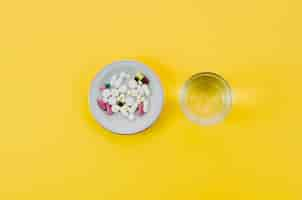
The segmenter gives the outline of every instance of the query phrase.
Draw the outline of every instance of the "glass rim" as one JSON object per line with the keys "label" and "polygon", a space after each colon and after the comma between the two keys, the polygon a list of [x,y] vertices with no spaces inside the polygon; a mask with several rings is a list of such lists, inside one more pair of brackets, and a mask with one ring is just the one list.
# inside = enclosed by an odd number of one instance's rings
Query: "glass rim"
{"label": "glass rim", "polygon": [[[230,112],[232,105],[232,90],[228,82],[220,75],[216,73],[212,72],[198,72],[200,73],[193,74],[190,78],[186,80],[182,87],[180,91],[180,103],[182,110],[187,117],[192,121],[200,125],[212,125],[222,121],[228,114]],[[226,99],[225,103],[223,107],[223,110],[213,117],[207,118],[203,118],[194,114],[189,110],[185,104],[185,98],[187,94],[187,90],[190,83],[192,80],[196,79],[201,77],[211,77],[219,81],[223,86],[223,88],[225,92]]]}

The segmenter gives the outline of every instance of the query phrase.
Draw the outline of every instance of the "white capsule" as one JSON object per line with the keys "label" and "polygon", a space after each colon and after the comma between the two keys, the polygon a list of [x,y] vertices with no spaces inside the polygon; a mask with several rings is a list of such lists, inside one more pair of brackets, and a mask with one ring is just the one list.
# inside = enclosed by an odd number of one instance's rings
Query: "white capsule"
{"label": "white capsule", "polygon": [[150,96],[150,92],[149,87],[145,84],[144,83],[142,87],[144,91],[144,93],[146,96]]}
{"label": "white capsule", "polygon": [[128,106],[132,106],[135,102],[134,98],[130,96],[127,96],[125,100],[125,101]]}
{"label": "white capsule", "polygon": [[131,79],[130,81],[129,79],[128,86],[130,89],[133,89],[137,87],[137,82],[135,80]]}
{"label": "white capsule", "polygon": [[131,113],[128,115],[128,119],[131,120],[131,121],[135,119],[135,117],[133,113]]}
{"label": "white capsule", "polygon": [[104,89],[102,92],[102,96],[105,98],[107,98],[111,95],[111,91],[108,89]]}
{"label": "white capsule", "polygon": [[112,97],[114,96],[110,97],[108,101],[109,103],[109,104],[113,105],[116,104],[116,100],[117,102],[116,97]]}
{"label": "white capsule", "polygon": [[118,105],[112,105],[112,112],[116,113],[119,112],[120,108]]}
{"label": "white capsule", "polygon": [[111,90],[112,96],[116,97],[120,94],[119,93],[118,89],[115,89],[115,88]]}
{"label": "white capsule", "polygon": [[126,93],[127,91],[127,86],[126,85],[122,85],[119,89],[119,92],[122,93]]}

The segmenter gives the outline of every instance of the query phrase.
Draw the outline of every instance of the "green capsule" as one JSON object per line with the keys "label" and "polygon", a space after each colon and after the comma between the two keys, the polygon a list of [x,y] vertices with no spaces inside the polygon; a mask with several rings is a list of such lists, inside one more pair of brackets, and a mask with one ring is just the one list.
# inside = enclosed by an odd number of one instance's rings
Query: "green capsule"
{"label": "green capsule", "polygon": [[105,86],[107,89],[111,87],[110,83],[106,83]]}

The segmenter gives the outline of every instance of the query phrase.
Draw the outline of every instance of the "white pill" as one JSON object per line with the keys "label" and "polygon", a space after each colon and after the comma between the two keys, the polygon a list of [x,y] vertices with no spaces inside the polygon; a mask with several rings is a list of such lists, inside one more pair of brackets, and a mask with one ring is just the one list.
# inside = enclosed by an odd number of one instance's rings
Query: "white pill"
{"label": "white pill", "polygon": [[137,103],[134,103],[129,109],[130,114],[131,113],[134,113],[136,111],[137,107]]}
{"label": "white pill", "polygon": [[125,98],[125,95],[124,94],[120,94],[119,93],[118,98]]}
{"label": "white pill", "polygon": [[119,93],[118,89],[115,89],[115,88],[111,90],[112,96],[116,97],[120,94]]}
{"label": "white pill", "polygon": [[135,97],[138,96],[138,91],[134,89],[133,88],[130,92],[131,96]]}
{"label": "white pill", "polygon": [[121,111],[128,111],[129,109],[130,108],[126,105],[124,105],[121,107]]}
{"label": "white pill", "polygon": [[125,100],[125,101],[128,106],[132,106],[135,102],[134,98],[130,96],[127,96]]}
{"label": "white pill", "polygon": [[146,96],[150,96],[150,92],[149,87],[145,84],[144,83],[142,87]]}
{"label": "white pill", "polygon": [[138,96],[144,96],[145,92],[145,90],[141,87],[139,87],[138,90]]}
{"label": "white pill", "polygon": [[102,95],[104,98],[108,98],[111,94],[111,91],[109,89],[105,89],[104,91],[103,89]]}
{"label": "white pill", "polygon": [[120,78],[116,80],[113,85],[115,88],[119,88],[122,83],[122,78],[121,80]]}
{"label": "white pill", "polygon": [[124,94],[120,94],[117,99],[118,101],[125,102],[125,95]]}
{"label": "white pill", "polygon": [[112,108],[112,112],[116,113],[119,112],[120,108],[118,105],[113,105]]}
{"label": "white pill", "polygon": [[138,83],[139,85],[143,85],[143,82],[139,80]]}
{"label": "white pill", "polygon": [[116,100],[117,102],[116,97],[112,97],[114,96],[110,97],[108,101],[109,103],[109,104],[113,105],[116,104]]}
{"label": "white pill", "polygon": [[122,85],[119,89],[119,92],[122,93],[126,93],[127,91],[127,86],[126,85]]}
{"label": "white pill", "polygon": [[131,121],[135,119],[135,117],[133,113],[131,113],[128,115],[128,119],[131,120]]}
{"label": "white pill", "polygon": [[137,87],[137,82],[135,80],[131,79],[130,81],[129,79],[128,86],[129,88],[133,89]]}
{"label": "white pill", "polygon": [[141,85],[137,85],[137,87],[135,89],[138,91],[142,88]]}

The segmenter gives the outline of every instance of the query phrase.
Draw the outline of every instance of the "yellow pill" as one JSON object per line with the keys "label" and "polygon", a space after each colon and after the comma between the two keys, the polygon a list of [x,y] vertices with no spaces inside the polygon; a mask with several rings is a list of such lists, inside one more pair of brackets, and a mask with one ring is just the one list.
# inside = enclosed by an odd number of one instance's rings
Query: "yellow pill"
{"label": "yellow pill", "polygon": [[142,79],[143,81],[144,76],[145,75],[140,72],[138,72],[135,76],[136,79],[141,81]]}

